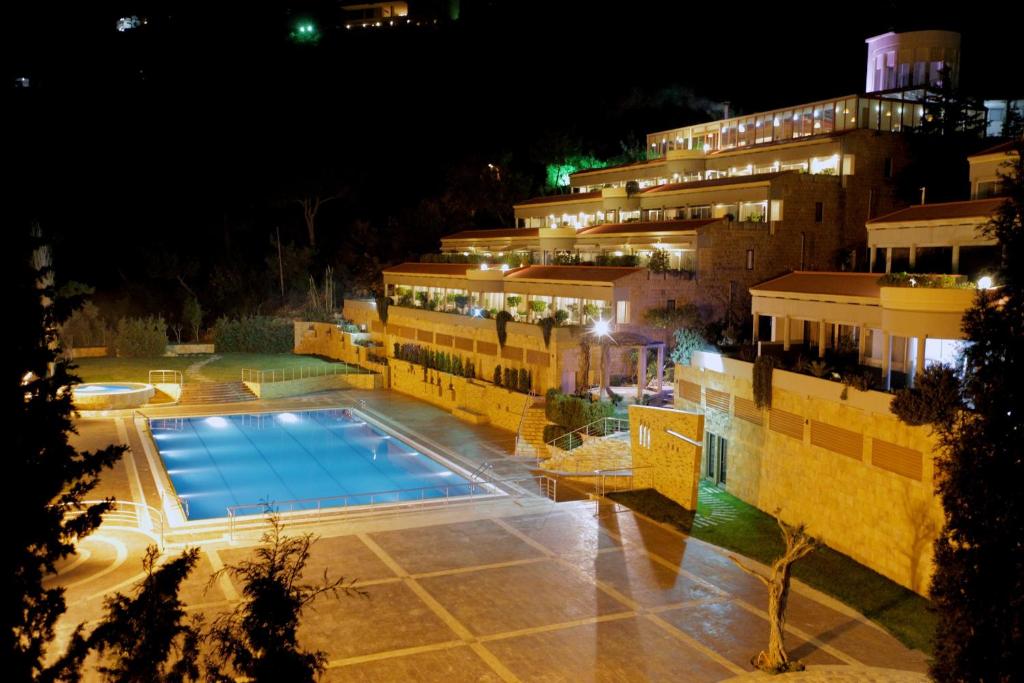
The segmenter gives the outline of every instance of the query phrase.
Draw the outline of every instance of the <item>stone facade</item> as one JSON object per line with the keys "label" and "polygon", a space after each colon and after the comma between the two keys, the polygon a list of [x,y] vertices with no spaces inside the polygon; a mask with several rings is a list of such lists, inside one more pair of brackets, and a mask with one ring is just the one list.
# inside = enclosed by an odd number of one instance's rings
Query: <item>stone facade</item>
{"label": "stone facade", "polygon": [[704,427],[704,415],[692,410],[687,411],[632,405],[629,410],[632,465],[638,477],[643,478],[641,470],[650,468],[654,489],[689,510],[696,511]]}
{"label": "stone facade", "polygon": [[889,410],[890,394],[850,389],[839,383],[778,370],[774,371],[771,410],[753,407],[752,364],[698,352],[691,367],[676,366],[676,404],[682,409],[706,411],[706,431],[728,440],[726,490],[765,511],[778,514],[788,523],[803,523],[826,544],[916,592],[925,594],[932,571],[932,546],[942,523],[942,509],[933,485],[935,438],[926,427],[911,427],[899,421]]}

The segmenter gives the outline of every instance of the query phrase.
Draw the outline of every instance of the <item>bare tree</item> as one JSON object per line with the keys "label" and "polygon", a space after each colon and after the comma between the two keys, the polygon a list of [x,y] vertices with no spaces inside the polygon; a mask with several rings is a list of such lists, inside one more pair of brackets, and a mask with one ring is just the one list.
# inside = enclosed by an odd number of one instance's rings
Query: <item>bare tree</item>
{"label": "bare tree", "polygon": [[766,576],[760,572],[746,566],[735,556],[729,557],[739,568],[758,579],[768,588],[769,636],[768,648],[751,658],[751,663],[757,668],[767,672],[776,673],[794,670],[802,670],[803,666],[799,661],[791,662],[785,649],[784,638],[785,613],[789,594],[792,565],[816,548],[818,542],[806,533],[805,525],[789,526],[780,519],[776,510],[776,515],[786,547],[784,553],[772,564],[770,576]]}
{"label": "bare tree", "polygon": [[293,200],[302,207],[303,213],[303,217],[309,239],[309,243],[311,247],[316,247],[316,221],[317,215],[321,207],[325,204],[336,199],[340,198],[346,194],[346,190],[342,190],[331,194],[326,194],[318,192],[309,192],[300,197]]}

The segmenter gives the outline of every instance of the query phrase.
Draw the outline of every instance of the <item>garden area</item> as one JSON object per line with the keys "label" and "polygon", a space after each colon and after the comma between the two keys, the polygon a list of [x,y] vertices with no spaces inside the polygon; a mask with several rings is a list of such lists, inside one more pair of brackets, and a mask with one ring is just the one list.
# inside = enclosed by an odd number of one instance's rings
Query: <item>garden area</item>
{"label": "garden area", "polygon": [[[84,358],[76,361],[77,368],[74,372],[85,382],[101,382],[124,381],[147,382],[149,370],[178,370],[185,374],[189,367],[202,364],[195,372],[187,374],[184,381],[228,382],[241,380],[242,369],[263,370],[277,370],[310,369],[322,371],[326,368],[340,369],[346,367],[345,363],[314,356],[305,356],[288,353],[248,353],[235,352],[222,354],[178,356],[174,357],[158,356],[131,358],[106,357],[102,358]],[[354,372],[359,370],[355,368],[349,368]]]}

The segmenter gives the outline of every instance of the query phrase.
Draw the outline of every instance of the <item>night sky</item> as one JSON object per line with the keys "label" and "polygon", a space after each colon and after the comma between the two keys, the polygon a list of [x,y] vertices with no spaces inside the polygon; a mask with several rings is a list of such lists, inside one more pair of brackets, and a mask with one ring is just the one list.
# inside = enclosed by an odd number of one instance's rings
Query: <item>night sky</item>
{"label": "night sky", "polygon": [[[22,223],[37,219],[58,246],[65,274],[104,285],[120,265],[162,247],[190,257],[185,244],[202,245],[233,228],[236,239],[265,242],[272,223],[297,242],[302,236],[299,212],[278,201],[299,178],[329,177],[351,188],[349,199],[324,216],[326,226],[363,218],[385,234],[405,209],[442,191],[452,165],[503,160],[539,177],[546,148],[568,139],[602,157],[620,152],[619,140],[642,140],[646,132],[715,118],[726,100],[734,112],[750,112],[861,91],[864,77],[865,37],[889,30],[947,28],[963,31],[962,86],[984,97],[1023,96],[1018,23],[1010,14],[1011,3],[986,3],[984,16],[942,18],[939,3],[602,3],[463,0],[458,22],[443,21],[448,2],[409,1],[413,15],[443,17],[436,28],[345,31],[331,3],[212,3],[149,2],[85,3],[74,11],[44,2],[4,8],[11,119],[6,126],[9,167],[16,173],[15,200]],[[303,16],[316,20],[323,36],[318,46],[293,44],[287,33]],[[120,35],[115,29],[116,17],[133,14],[150,19],[143,29]],[[29,76],[32,88],[11,88],[17,76]]]}

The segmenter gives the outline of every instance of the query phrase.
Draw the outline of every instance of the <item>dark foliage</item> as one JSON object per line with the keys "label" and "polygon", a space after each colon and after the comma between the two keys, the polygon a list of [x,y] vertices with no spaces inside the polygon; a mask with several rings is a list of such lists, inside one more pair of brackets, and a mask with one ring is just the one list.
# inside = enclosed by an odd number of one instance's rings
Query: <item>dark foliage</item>
{"label": "dark foliage", "polygon": [[302,583],[302,573],[310,555],[310,548],[316,539],[311,533],[293,537],[285,536],[279,519],[273,514],[268,517],[272,527],[263,536],[253,559],[226,566],[211,579],[223,572],[241,583],[243,599],[232,611],[217,618],[211,626],[213,652],[207,663],[207,678],[220,683],[232,683],[241,676],[254,683],[286,681],[300,683],[313,681],[325,670],[326,656],[324,652],[305,650],[299,645],[297,632],[302,612],[320,596],[369,596],[343,576],[329,581],[326,571],[319,584]]}
{"label": "dark foliage", "polygon": [[772,396],[772,381],[773,371],[776,365],[776,360],[773,356],[763,355],[756,358],[753,364],[752,372],[753,396],[755,404],[758,408],[771,408]]}
{"label": "dark foliage", "polygon": [[[58,359],[57,327],[80,302],[59,299],[48,305],[55,295],[49,284],[48,259],[36,252],[38,265],[33,263],[34,241],[15,235],[8,246],[8,273],[14,276],[6,299],[16,322],[7,331],[5,418],[18,428],[11,430],[5,450],[5,475],[17,491],[16,522],[6,526],[2,573],[4,584],[0,624],[0,649],[5,680],[25,681],[37,678],[58,618],[66,610],[62,587],[44,588],[43,577],[54,572],[55,563],[73,553],[75,542],[95,530],[107,505],[83,506],[103,470],[113,465],[126,449],[114,445],[94,452],[78,452],[68,441],[74,431],[70,385],[77,381],[66,361]],[[69,511],[80,513],[67,517]]]}
{"label": "dark foliage", "polygon": [[294,345],[293,323],[287,319],[264,316],[250,316],[242,318],[230,319],[223,317],[217,320],[214,326],[214,341],[217,352],[284,353],[292,350]]}
{"label": "dark foliage", "polygon": [[136,586],[134,598],[118,593],[105,600],[106,615],[88,636],[84,635],[85,624],[80,625],[73,635],[67,656],[57,665],[58,679],[67,683],[73,683],[81,679],[83,662],[92,650],[99,656],[98,673],[109,683],[175,683],[200,680],[199,661],[199,646],[202,636],[200,615],[189,621],[178,593],[182,583],[193,570],[199,558],[199,549],[189,549],[173,560],[159,565],[160,551],[154,546],[149,546],[143,560],[146,577]]}
{"label": "dark foliage", "polygon": [[932,365],[927,368],[922,375],[918,377],[913,388],[900,389],[893,398],[890,406],[893,413],[904,422],[911,425],[941,424],[949,424],[955,419],[957,411],[962,408],[961,389],[959,380],[954,369],[944,365]]}
{"label": "dark foliage", "polygon": [[543,340],[544,338],[545,348],[549,348],[552,331],[558,324],[556,318],[551,317],[541,319],[538,323],[542,330]]}
{"label": "dark foliage", "polygon": [[496,332],[499,346],[504,347],[507,337],[507,323],[514,320],[512,314],[507,311],[503,310],[498,312],[495,318]]}

